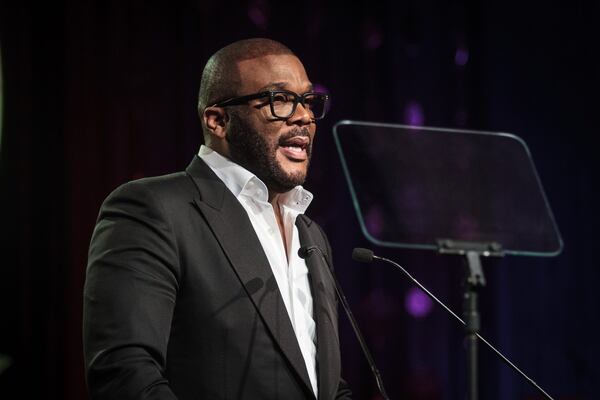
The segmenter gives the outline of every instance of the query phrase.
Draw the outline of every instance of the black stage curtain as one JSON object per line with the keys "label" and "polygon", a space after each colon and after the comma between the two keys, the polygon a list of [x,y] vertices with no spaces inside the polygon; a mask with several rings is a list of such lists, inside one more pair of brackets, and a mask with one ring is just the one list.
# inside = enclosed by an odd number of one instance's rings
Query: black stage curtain
{"label": "black stage curtain", "polygon": [[[331,127],[339,118],[504,131],[518,134],[528,142],[566,243],[563,255],[552,259],[507,259],[488,267],[489,286],[482,295],[483,332],[559,399],[592,399],[600,376],[598,365],[600,328],[599,271],[595,250],[599,238],[597,141],[599,3],[576,1],[564,6],[511,1],[322,1],[286,2],[269,0],[221,1],[65,1],[43,2],[3,0],[0,4],[0,39],[4,79],[4,120],[0,154],[0,213],[0,352],[13,361],[0,377],[0,398],[86,399],[81,346],[82,290],[89,239],[101,201],[115,186],[132,179],[183,169],[198,149],[201,134],[195,106],[201,70],[209,55],[227,43],[244,37],[266,36],[285,42],[300,55],[312,79],[333,93],[333,112],[320,126],[308,189],[317,195],[309,213],[329,232],[336,255],[338,273],[378,362],[392,398],[431,399],[463,399],[464,387],[462,331],[438,309],[420,319],[409,316],[403,304],[410,285],[396,272],[384,267],[360,268],[349,259],[353,246],[368,246],[360,234],[331,137]],[[401,262],[459,311],[460,307],[460,267],[426,252],[377,250]],[[481,352],[483,399],[535,399],[535,392],[485,350]],[[374,398],[375,386],[346,322],[341,322],[344,370],[359,400]]]}

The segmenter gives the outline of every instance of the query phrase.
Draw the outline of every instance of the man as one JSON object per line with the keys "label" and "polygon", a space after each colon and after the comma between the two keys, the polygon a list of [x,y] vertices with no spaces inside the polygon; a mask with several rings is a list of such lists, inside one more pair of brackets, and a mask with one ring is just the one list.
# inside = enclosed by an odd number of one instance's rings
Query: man
{"label": "man", "polygon": [[351,396],[341,377],[335,293],[321,257],[309,256],[306,261],[297,256],[300,246],[318,246],[330,261],[330,247],[320,228],[303,214],[313,196],[300,186],[306,178],[317,121],[324,116],[328,95],[315,93],[300,61],[285,45],[266,39],[252,39],[234,43],[213,54],[204,70],[198,99],[205,144],[185,172],[131,182],[115,190],[102,205],[90,247],[84,299],[84,346],[88,386],[93,399],[345,399]]}

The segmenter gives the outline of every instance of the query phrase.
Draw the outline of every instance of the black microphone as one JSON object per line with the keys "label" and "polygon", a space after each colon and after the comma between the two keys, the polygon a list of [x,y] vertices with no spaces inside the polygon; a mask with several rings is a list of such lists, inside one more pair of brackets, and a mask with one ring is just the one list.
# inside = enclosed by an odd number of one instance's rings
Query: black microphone
{"label": "black microphone", "polygon": [[[353,260],[363,263],[370,263],[375,259],[383,261],[392,265],[399,269],[413,282],[432,299],[441,306],[451,315],[462,324],[466,326],[465,322],[444,303],[434,295],[399,264],[386,258],[377,256],[371,250],[363,248],[354,248],[352,254]],[[530,378],[482,336],[478,333],[475,333],[478,338],[492,350],[495,354],[515,371],[517,372],[543,395],[550,400],[554,399],[547,393],[534,381]]]}
{"label": "black microphone", "polygon": [[352,252],[352,259],[358,262],[365,263],[370,263],[373,261],[374,255],[373,251],[363,248],[354,248]]}
{"label": "black microphone", "polygon": [[302,246],[298,251],[298,256],[302,259],[306,259],[308,255],[312,252],[317,249],[317,246]]}
{"label": "black microphone", "polygon": [[341,287],[332,269],[332,267],[319,246],[304,246],[299,249],[298,254],[300,258],[305,259],[314,252],[318,252],[322,259],[326,263],[330,278],[334,284],[337,295],[342,304],[356,337],[358,340],[364,355],[367,360],[374,377],[380,393],[384,400],[390,400],[384,388],[382,379],[378,369],[362,335]]}

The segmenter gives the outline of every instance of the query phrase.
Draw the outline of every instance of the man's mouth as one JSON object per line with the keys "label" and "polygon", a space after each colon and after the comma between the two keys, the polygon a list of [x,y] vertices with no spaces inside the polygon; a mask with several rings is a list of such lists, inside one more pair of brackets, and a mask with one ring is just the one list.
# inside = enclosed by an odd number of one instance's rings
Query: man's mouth
{"label": "man's mouth", "polygon": [[310,138],[307,136],[295,136],[290,138],[284,139],[280,141],[279,146],[282,153],[289,159],[296,161],[305,161],[308,157],[307,150],[310,144]]}

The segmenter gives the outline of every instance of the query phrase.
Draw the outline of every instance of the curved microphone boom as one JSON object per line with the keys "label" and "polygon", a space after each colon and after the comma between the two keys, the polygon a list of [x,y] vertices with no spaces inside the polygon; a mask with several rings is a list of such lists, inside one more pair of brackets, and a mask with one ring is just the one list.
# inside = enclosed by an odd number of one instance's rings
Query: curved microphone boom
{"label": "curved microphone boom", "polygon": [[360,331],[357,323],[355,319],[340,285],[332,269],[332,267],[319,246],[306,246],[299,249],[298,254],[300,258],[305,259],[312,253],[316,251],[325,263],[329,272],[329,276],[333,283],[338,297],[342,304],[356,337],[358,340],[364,355],[368,362],[380,393],[384,400],[390,400],[384,388],[382,379],[379,371],[376,366],[373,358]]}
{"label": "curved microphone boom", "polygon": [[[462,324],[466,326],[465,322],[445,304],[434,295],[399,264],[386,258],[375,255],[372,250],[361,248],[354,248],[352,254],[353,261],[364,263],[370,263],[375,259],[391,264],[399,269],[413,282],[432,299]],[[550,400],[554,399],[547,393],[534,381],[530,378],[482,336],[478,333],[476,333],[477,338],[485,344],[501,359],[515,371],[517,372],[546,398]]]}

